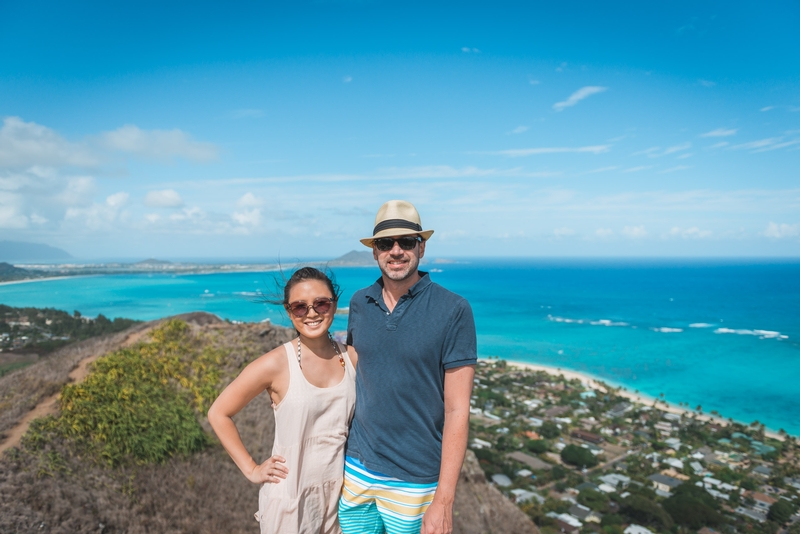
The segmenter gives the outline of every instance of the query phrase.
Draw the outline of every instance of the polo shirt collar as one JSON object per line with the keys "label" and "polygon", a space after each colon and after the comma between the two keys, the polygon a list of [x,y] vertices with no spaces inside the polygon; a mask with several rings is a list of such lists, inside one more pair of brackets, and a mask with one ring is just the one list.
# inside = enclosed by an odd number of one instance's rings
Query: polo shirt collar
{"label": "polo shirt collar", "polygon": [[[407,294],[411,297],[414,297],[429,287],[432,282],[427,272],[422,271],[418,271],[421,277],[421,279],[410,288]],[[372,285],[367,289],[366,296],[376,301],[382,301],[383,278],[381,277]]]}

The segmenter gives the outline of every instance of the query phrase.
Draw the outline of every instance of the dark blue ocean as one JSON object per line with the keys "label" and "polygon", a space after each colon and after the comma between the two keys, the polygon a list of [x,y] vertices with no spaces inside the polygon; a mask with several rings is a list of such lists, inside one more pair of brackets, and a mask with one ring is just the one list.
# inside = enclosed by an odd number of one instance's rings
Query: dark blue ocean
{"label": "dark blue ocean", "polygon": [[[584,372],[640,393],[691,406],[748,423],[757,420],[774,430],[782,428],[796,436],[800,431],[800,261],[585,260],[494,260],[426,265],[434,281],[466,297],[474,308],[480,355],[554,366]],[[258,302],[257,294],[274,290],[274,272],[195,275],[123,275],[87,277],[0,286],[0,303],[15,306],[53,307],[92,316],[99,314],[147,320],[200,309],[233,320],[290,323],[280,308]],[[343,307],[354,291],[373,282],[379,275],[377,268],[336,268],[334,272],[343,290]],[[334,330],[346,329],[346,316],[336,317]]]}

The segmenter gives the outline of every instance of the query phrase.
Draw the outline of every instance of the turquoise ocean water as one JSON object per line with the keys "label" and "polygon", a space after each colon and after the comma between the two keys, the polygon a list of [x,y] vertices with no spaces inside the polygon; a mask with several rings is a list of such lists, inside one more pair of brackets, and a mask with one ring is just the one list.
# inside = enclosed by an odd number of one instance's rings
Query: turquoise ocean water
{"label": "turquoise ocean water", "polygon": [[[800,430],[800,262],[704,261],[477,260],[459,263],[428,265],[433,280],[469,299],[476,318],[480,355],[554,366],[588,373],[639,392],[675,403],[683,402],[748,423],[757,420],[774,430],[782,428],[796,436]],[[280,308],[257,302],[257,293],[274,289],[274,272],[195,275],[123,275],[86,277],[0,286],[0,303],[15,306],[52,307],[91,316],[126,317],[147,320],[200,309],[231,320],[256,321],[267,319],[286,326],[290,323]],[[377,268],[337,268],[334,272],[343,290],[343,307],[354,291],[373,282],[379,275]],[[346,316],[336,316],[334,330],[346,329]]]}

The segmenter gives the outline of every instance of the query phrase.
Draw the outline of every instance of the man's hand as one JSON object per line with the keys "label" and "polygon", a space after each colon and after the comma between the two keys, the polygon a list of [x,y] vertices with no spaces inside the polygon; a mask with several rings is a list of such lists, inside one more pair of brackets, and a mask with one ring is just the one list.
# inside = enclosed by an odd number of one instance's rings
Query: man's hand
{"label": "man's hand", "polygon": [[439,502],[435,497],[431,504],[428,508],[423,517],[420,534],[452,534],[452,503],[446,504]]}

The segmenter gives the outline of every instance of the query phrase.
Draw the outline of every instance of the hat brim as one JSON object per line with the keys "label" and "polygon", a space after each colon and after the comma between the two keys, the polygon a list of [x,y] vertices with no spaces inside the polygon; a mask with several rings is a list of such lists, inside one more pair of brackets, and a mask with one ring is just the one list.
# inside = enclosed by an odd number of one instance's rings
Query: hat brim
{"label": "hat brim", "polygon": [[415,231],[415,230],[404,228],[399,228],[395,229],[389,228],[379,232],[371,237],[360,239],[361,243],[368,248],[372,248],[374,240],[379,238],[412,235],[420,235],[424,241],[428,240],[434,232],[434,230]]}

